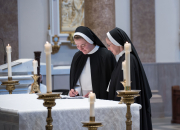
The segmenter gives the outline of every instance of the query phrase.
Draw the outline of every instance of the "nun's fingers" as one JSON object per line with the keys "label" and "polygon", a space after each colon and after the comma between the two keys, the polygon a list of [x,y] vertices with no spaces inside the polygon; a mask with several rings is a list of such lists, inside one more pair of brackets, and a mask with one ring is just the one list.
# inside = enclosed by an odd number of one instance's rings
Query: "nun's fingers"
{"label": "nun's fingers", "polygon": [[70,98],[71,97],[75,97],[76,96],[71,90],[69,93]]}
{"label": "nun's fingers", "polygon": [[76,96],[77,95],[79,94],[77,90],[73,90],[75,91],[73,92]]}
{"label": "nun's fingers", "polygon": [[84,94],[84,97],[88,98],[89,94],[88,92],[85,96]]}
{"label": "nun's fingers", "polygon": [[75,90],[73,89],[69,90],[72,92]]}

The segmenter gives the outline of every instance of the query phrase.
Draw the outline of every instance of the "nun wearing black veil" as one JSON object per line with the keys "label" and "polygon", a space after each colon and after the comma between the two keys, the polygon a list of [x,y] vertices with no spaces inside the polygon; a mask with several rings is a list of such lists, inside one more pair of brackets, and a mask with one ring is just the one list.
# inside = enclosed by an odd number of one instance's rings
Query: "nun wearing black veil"
{"label": "nun wearing black veil", "polygon": [[111,76],[111,80],[108,88],[107,91],[109,91],[108,98],[109,100],[113,100],[120,101],[120,97],[115,96],[117,95],[116,91],[119,90],[124,90],[124,88],[120,81],[123,81],[123,76],[122,63],[125,59],[124,44],[128,41],[131,45],[132,50],[130,54],[130,61],[131,81],[131,89],[134,90],[141,90],[140,95],[140,97],[135,98],[135,102],[142,105],[142,109],[140,111],[140,130],[152,130],[151,113],[150,99],[152,95],[148,81],[143,67],[139,57],[131,41],[127,35],[123,30],[116,27],[112,30],[107,33],[107,36],[106,41],[108,45],[108,50],[110,50],[115,56],[116,54],[116,59],[118,62]]}
{"label": "nun wearing black veil", "polygon": [[70,89],[69,94],[70,96],[83,95],[84,97],[88,97],[90,92],[94,92],[95,93],[97,98],[102,99],[108,99],[108,92],[106,91],[111,77],[111,74],[116,64],[116,61],[114,56],[104,45],[99,39],[88,27],[80,26],[75,31],[74,36],[74,40],[76,45],[79,50],[74,56],[71,64],[70,75]]}

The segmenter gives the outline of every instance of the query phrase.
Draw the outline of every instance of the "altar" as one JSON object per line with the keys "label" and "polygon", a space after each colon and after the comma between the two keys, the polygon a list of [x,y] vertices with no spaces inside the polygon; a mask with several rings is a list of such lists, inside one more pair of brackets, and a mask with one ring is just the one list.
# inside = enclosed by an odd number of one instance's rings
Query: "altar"
{"label": "altar", "polygon": [[[0,129],[3,130],[45,130],[46,121],[47,113],[47,108],[43,106],[43,100],[38,100],[36,94],[15,94],[9,95],[0,95]],[[56,106],[52,108],[53,130],[87,130],[87,128],[83,128],[81,121],[89,121],[89,103],[87,98],[83,99],[56,99]],[[116,101],[112,101],[104,100],[97,99],[95,103],[95,111],[96,121],[102,121],[104,126],[97,129],[100,130],[125,130],[126,126],[126,119],[125,115],[126,115],[127,108],[125,104],[120,104]],[[142,106],[138,104],[131,104],[132,122],[132,130],[140,130],[140,119],[139,112]]]}

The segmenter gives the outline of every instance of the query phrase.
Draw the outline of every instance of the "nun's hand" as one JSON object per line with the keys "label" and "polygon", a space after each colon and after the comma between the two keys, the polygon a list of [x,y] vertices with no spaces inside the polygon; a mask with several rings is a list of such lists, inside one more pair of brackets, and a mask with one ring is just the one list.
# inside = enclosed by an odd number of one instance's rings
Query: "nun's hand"
{"label": "nun's hand", "polygon": [[88,98],[89,97],[89,93],[91,92],[88,92],[87,94],[82,97]]}
{"label": "nun's hand", "polygon": [[69,96],[72,97],[74,97],[78,95],[79,94],[77,90],[71,89],[69,92]]}

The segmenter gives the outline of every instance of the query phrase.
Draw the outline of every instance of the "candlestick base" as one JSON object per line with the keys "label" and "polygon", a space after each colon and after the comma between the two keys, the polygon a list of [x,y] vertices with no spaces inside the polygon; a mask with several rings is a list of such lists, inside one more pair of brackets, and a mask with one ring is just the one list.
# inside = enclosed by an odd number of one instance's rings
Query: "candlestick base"
{"label": "candlestick base", "polygon": [[40,86],[39,86],[37,81],[39,77],[37,74],[33,75],[32,77],[34,80],[34,82],[31,86],[31,90],[29,94],[36,93],[41,93],[40,88]]}
{"label": "candlestick base", "polygon": [[95,121],[95,117],[90,117],[90,120],[89,121],[81,122],[83,125],[82,127],[87,127],[88,129],[89,130],[96,130],[99,128],[97,127],[102,127],[102,125],[103,127],[102,122],[97,121],[99,122]]}
{"label": "candlestick base", "polygon": [[118,93],[117,97],[123,97],[123,102],[127,105],[127,109],[126,118],[127,118],[126,123],[126,130],[132,130],[132,124],[131,117],[132,117],[130,109],[130,105],[134,103],[134,98],[138,97],[139,95],[140,97],[139,92],[142,90],[132,90],[128,91],[122,90],[117,90],[116,92]]}
{"label": "candlestick base", "polygon": [[53,124],[52,126],[53,119],[51,115],[51,110],[53,106],[54,108],[55,104],[56,106],[55,99],[60,99],[61,97],[59,96],[63,93],[47,93],[45,94],[37,94],[39,97],[36,99],[44,100],[43,106],[44,104],[45,108],[46,106],[48,110],[48,115],[46,119],[47,125],[46,126],[46,130],[52,130],[53,128]]}
{"label": "candlestick base", "polygon": [[124,104],[123,99],[123,97],[121,97],[121,99],[119,103],[117,104]]}
{"label": "candlestick base", "polygon": [[8,77],[8,81],[3,81],[1,85],[2,85],[6,86],[6,90],[8,90],[10,95],[11,93],[12,95],[13,90],[15,89],[15,85],[19,85],[18,81],[19,82],[20,81],[12,80],[12,77]]}

